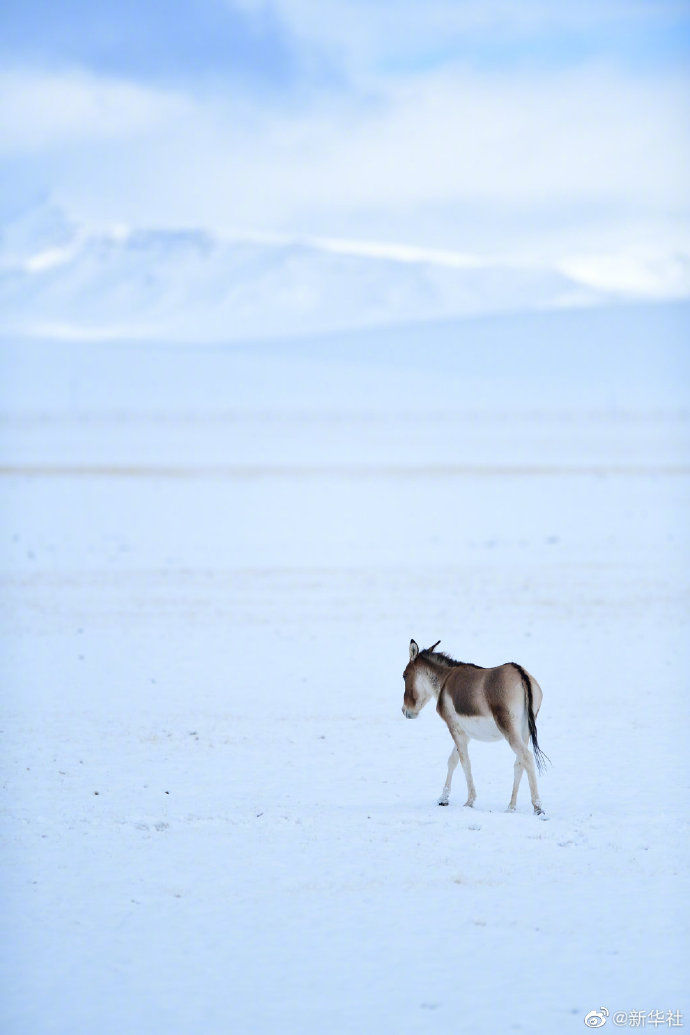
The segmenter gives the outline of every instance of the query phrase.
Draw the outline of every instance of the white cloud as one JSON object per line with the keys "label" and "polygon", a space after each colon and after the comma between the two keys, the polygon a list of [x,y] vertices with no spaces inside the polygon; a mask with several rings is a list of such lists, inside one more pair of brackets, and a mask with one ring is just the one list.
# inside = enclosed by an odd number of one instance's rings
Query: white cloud
{"label": "white cloud", "polygon": [[39,151],[45,148],[83,142],[99,143],[105,140],[126,138],[140,135],[162,125],[170,125],[173,119],[190,110],[188,103],[179,95],[151,90],[126,81],[104,78],[81,72],[60,73],[11,71],[0,74],[0,149],[5,152]]}
{"label": "white cloud", "polygon": [[[324,96],[302,108],[261,104],[249,98],[216,94],[202,99],[87,75],[6,75],[0,78],[4,99],[0,133],[6,153],[31,153],[27,169],[47,169],[54,198],[91,222],[123,220],[132,225],[200,225],[224,231],[258,230],[334,238],[380,239],[457,253],[469,250],[464,230],[475,219],[474,252],[487,211],[505,215],[505,233],[491,247],[516,255],[527,247],[538,257],[538,237],[558,237],[573,212],[590,214],[599,227],[612,226],[611,251],[641,225],[652,238],[663,227],[666,243],[681,244],[687,230],[690,154],[685,81],[677,75],[644,79],[598,65],[564,73],[482,75],[457,68],[394,79],[366,96]],[[436,231],[426,239],[419,232],[421,211],[437,212]],[[462,227],[454,213],[463,211]]]}
{"label": "white cloud", "polygon": [[[339,126],[324,120],[311,135],[309,153],[287,162],[288,173],[295,169],[299,182],[308,182],[309,195],[327,202],[335,183],[346,203],[364,205],[380,202],[410,204],[479,200],[504,204],[601,199],[615,195],[618,199],[640,198],[651,191],[677,202],[685,198],[689,155],[684,82],[642,83],[604,70],[594,69],[569,74],[490,78],[455,70],[420,76],[393,87],[372,110],[365,110],[356,122],[344,118]],[[291,150],[294,141],[275,139],[275,143]],[[294,145],[299,146],[299,130],[295,126]],[[300,188],[289,182],[285,185],[294,191]]]}

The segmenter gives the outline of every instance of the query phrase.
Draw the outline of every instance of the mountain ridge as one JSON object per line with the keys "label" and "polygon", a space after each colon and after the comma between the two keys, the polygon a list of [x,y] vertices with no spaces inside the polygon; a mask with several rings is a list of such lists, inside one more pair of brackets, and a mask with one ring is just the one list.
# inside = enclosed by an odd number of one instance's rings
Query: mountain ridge
{"label": "mountain ridge", "polygon": [[203,342],[272,338],[503,313],[584,307],[631,299],[629,294],[603,289],[554,265],[538,265],[393,244],[245,233],[223,236],[201,228],[91,228],[72,220],[56,206],[47,205],[7,224],[0,233],[0,297],[5,333],[61,338],[193,340]]}

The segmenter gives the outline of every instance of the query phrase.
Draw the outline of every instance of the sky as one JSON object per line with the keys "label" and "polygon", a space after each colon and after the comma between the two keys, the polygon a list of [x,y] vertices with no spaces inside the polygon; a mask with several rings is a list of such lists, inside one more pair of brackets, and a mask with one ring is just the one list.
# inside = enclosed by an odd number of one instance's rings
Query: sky
{"label": "sky", "polygon": [[0,156],[6,176],[0,215],[3,221],[48,199],[87,224],[157,227],[203,227],[222,234],[295,235],[495,256],[530,262],[556,258],[605,264],[608,256],[643,254],[659,261],[688,252],[690,157],[688,69],[690,3],[663,0],[520,0],[274,0],[268,4],[254,0],[120,0],[4,0],[0,36]]}

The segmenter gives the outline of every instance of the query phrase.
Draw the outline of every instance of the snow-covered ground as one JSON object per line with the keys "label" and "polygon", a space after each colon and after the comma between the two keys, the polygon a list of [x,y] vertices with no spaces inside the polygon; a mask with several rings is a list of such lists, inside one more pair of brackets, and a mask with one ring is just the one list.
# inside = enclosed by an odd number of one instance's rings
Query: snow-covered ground
{"label": "snow-covered ground", "polygon": [[[687,307],[670,305],[507,317],[224,348],[26,341],[3,343],[2,526],[4,930],[2,1030],[8,1035],[365,1032],[578,1032],[591,1009],[690,1011],[687,992],[688,588],[689,453]],[[402,672],[411,636],[483,665],[518,659],[545,689],[539,739],[554,764],[540,782],[549,822],[533,818],[524,781],[517,815],[504,813],[513,780],[508,745],[471,745],[478,806],[466,811],[459,770],[448,810],[436,807],[451,739],[430,706],[415,724],[402,719]]]}

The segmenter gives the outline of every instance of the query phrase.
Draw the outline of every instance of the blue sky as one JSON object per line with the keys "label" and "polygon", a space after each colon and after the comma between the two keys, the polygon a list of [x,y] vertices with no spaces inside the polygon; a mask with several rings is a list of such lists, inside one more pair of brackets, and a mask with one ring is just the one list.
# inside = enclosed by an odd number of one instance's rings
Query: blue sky
{"label": "blue sky", "polygon": [[514,2],[407,2],[403,0],[354,0],[344,3],[233,3],[228,0],[168,0],[164,3],[147,0],[60,0],[5,0],[0,48],[5,65],[61,69],[79,67],[95,72],[194,87],[210,79],[245,80],[249,88],[282,89],[322,83],[329,73],[335,82],[346,83],[358,56],[369,73],[380,75],[414,73],[461,61],[472,67],[497,71],[513,68],[566,67],[597,59],[611,60],[635,69],[648,70],[687,62],[690,39],[690,6],[684,3],[653,0],[643,2],[557,3],[550,0]]}
{"label": "blue sky", "polygon": [[143,81],[192,86],[201,81],[216,78],[246,81],[249,88],[266,87],[283,88],[292,84],[300,77],[299,54],[282,21],[271,9],[248,11],[229,3],[207,0],[191,3],[181,0],[153,3],[149,0],[123,0],[119,3],[78,0],[62,0],[57,4],[48,0],[34,0],[24,3],[13,1],[4,5],[4,26],[0,45],[6,64],[53,69],[84,68],[94,73],[130,77]]}
{"label": "blue sky", "polygon": [[554,3],[550,0],[347,0],[240,0],[86,2],[82,0],[5,0],[0,37],[0,149],[9,180],[4,209],[15,209],[48,197],[79,219],[143,225],[200,225],[225,232],[304,234],[389,241],[443,248],[531,255],[644,246],[659,251],[682,247],[687,238],[689,4],[663,0]]}

